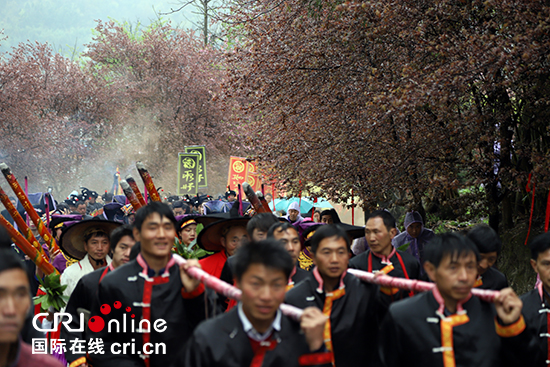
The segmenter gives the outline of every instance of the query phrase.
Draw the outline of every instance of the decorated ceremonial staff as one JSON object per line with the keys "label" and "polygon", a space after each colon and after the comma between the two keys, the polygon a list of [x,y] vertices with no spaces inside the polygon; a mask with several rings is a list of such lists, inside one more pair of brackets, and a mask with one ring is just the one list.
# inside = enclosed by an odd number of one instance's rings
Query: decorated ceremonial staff
{"label": "decorated ceremonial staff", "polygon": [[132,175],[127,175],[126,177],[126,181],[127,183],[131,188],[140,204],[140,206],[145,206],[146,204],[144,197],[143,197],[135,180]]}
{"label": "decorated ceremonial staff", "polygon": [[41,270],[47,275],[54,273],[58,274],[58,272],[39,251],[24,238],[1,214],[0,217],[0,223],[8,232],[10,236],[17,246],[35,263],[37,267]]}
{"label": "decorated ceremonial staff", "polygon": [[123,180],[120,183],[124,193],[134,209],[134,211],[136,211],[142,207],[134,192],[130,186],[127,181]]}
{"label": "decorated ceremonial staff", "polygon": [[40,235],[44,240],[52,253],[56,253],[60,250],[56,241],[49,232],[32,205],[9,167],[4,163],[0,163],[0,169],[4,175],[9,184],[21,203],[35,225]]}
{"label": "decorated ceremonial staff", "polygon": [[[436,284],[417,280],[392,277],[387,275],[376,275],[372,273],[355,269],[348,269],[347,271],[362,280],[367,282],[377,284],[386,287],[392,287],[417,291],[430,291]],[[197,267],[191,267],[186,270],[190,276],[198,279],[208,287],[219,293],[224,295],[229,298],[239,300],[241,296],[241,290],[207,273],[203,270]],[[495,298],[499,296],[499,291],[474,289],[470,292],[487,302],[493,302]],[[303,313],[302,309],[286,304],[281,304],[281,311],[286,315],[298,321]],[[178,265],[187,262],[180,256],[174,253],[173,257]]]}
{"label": "decorated ceremonial staff", "polygon": [[267,204],[263,205],[262,201],[258,198],[257,194],[253,191],[252,187],[246,182],[244,182],[242,186],[244,192],[252,206],[253,206],[256,213],[271,213],[271,211]]}
{"label": "decorated ceremonial staff", "polygon": [[152,201],[156,201],[161,202],[161,199],[150,175],[144,164],[140,161],[136,162],[136,166],[141,177],[144,183]]}
{"label": "decorated ceremonial staff", "polygon": [[21,231],[21,232],[25,234],[27,240],[45,260],[47,260],[47,256],[44,252],[42,247],[38,241],[35,237],[32,232],[23,218],[9,199],[9,198],[2,188],[0,188],[0,200],[3,204]]}

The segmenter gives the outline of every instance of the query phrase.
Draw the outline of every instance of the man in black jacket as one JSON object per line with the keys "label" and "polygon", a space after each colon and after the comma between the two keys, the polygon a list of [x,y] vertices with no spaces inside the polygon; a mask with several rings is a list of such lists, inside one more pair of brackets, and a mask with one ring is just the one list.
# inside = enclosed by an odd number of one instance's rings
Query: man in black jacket
{"label": "man in black jacket", "polygon": [[243,246],[234,258],[233,268],[238,287],[243,291],[240,303],[229,312],[207,321],[197,327],[185,348],[173,366],[198,367],[284,366],[288,367],[325,364],[329,366],[332,357],[323,346],[323,331],[326,318],[320,310],[312,307],[304,310],[300,324],[283,315],[279,308],[284,299],[289,275],[294,265],[288,253],[274,240],[266,240],[258,243],[250,243]]}
{"label": "man in black jacket", "polygon": [[191,334],[196,325],[206,317],[206,309],[203,285],[197,280],[189,276],[185,270],[190,266],[198,266],[198,261],[188,260],[185,265],[177,266],[171,252],[176,234],[176,221],[169,206],[158,202],[151,203],[137,211],[133,233],[136,240],[140,242],[141,251],[135,260],[106,275],[99,285],[97,299],[90,321],[93,343],[101,339],[102,348],[95,348],[94,353],[88,348],[94,366],[110,367],[143,366],[167,366],[172,362],[174,354],[178,352]]}
{"label": "man in black jacket", "polygon": [[373,284],[363,282],[347,272],[350,255],[350,241],[345,231],[334,224],[319,226],[311,238],[311,247],[315,267],[312,272],[313,274],[295,286],[287,293],[286,302],[300,308],[311,306],[319,307],[329,319],[325,327],[325,347],[334,353],[334,362],[336,367],[357,366],[361,365],[370,366],[376,361],[376,345],[379,323],[385,311],[381,301],[379,287]]}

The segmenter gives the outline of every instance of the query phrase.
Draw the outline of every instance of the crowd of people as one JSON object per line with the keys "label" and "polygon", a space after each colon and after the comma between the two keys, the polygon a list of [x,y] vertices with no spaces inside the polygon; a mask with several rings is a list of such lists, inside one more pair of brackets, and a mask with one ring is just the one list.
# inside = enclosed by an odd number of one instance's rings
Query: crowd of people
{"label": "crowd of people", "polygon": [[[378,366],[382,367],[413,366],[546,366],[550,360],[548,319],[550,296],[550,234],[540,235],[531,242],[531,264],[540,279],[532,291],[520,297],[509,286],[505,275],[495,268],[502,246],[498,233],[486,225],[478,225],[465,232],[436,233],[425,227],[422,215],[414,211],[406,213],[401,232],[391,212],[378,209],[366,215],[365,227],[342,223],[335,209],[316,210],[303,214],[297,201],[290,204],[284,213],[257,212],[238,200],[236,192],[229,190],[217,201],[207,195],[165,198],[165,202],[151,201],[135,212],[124,196],[104,195],[85,189],[48,208],[39,194],[35,207],[41,212],[61,250],[54,251],[45,243],[41,244],[51,263],[59,273],[66,304],[42,310],[40,305],[32,306],[31,296],[48,295],[50,290],[39,287],[46,275],[3,232],[1,236],[0,273],[0,366],[92,366],[96,367],[155,366]],[[424,292],[364,281],[355,275],[356,270],[434,285]],[[240,291],[240,301],[204,285],[190,269],[198,268]],[[40,235],[31,222],[30,228],[39,239]],[[303,311],[290,312],[287,304]]]}

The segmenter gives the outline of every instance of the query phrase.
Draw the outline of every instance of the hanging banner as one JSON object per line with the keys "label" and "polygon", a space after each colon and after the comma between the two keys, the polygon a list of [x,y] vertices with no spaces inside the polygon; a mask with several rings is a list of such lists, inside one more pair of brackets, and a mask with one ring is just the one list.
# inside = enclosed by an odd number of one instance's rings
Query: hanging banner
{"label": "hanging banner", "polygon": [[261,191],[261,184],[262,184],[260,176],[257,170],[257,167],[255,162],[247,162],[247,173],[246,180],[252,188],[253,188],[254,192]]}
{"label": "hanging banner", "polygon": [[199,188],[203,188],[207,187],[207,181],[206,158],[206,150],[205,146],[186,146],[184,150],[186,153],[197,154],[199,155],[198,176],[197,180]]}
{"label": "hanging banner", "polygon": [[191,195],[196,195],[198,188],[198,172],[199,162],[200,158],[198,154],[190,153],[178,153],[178,186],[177,195],[184,195],[186,194]]}
{"label": "hanging banner", "polygon": [[239,184],[241,184],[246,181],[247,169],[247,163],[246,158],[231,156],[230,159],[227,186],[236,191]]}
{"label": "hanging banner", "polygon": [[258,171],[255,162],[249,162],[245,159],[247,158],[231,156],[230,160],[228,178],[227,185],[233,190],[237,190],[237,185],[246,182],[248,182],[255,192],[257,191],[261,191],[261,186],[262,182]]}

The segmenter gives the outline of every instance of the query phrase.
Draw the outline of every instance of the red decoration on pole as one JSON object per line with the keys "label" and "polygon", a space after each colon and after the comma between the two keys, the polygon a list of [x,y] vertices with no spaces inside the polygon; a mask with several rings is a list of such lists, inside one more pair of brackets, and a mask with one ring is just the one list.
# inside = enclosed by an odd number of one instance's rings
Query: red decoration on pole
{"label": "red decoration on pole", "polygon": [[38,215],[36,211],[23,191],[20,185],[8,166],[4,163],[0,163],[0,169],[8,182],[10,186],[27,212],[28,215],[35,225],[40,235],[48,245],[51,252],[56,253],[59,249],[59,248],[55,239],[49,232],[46,228],[43,222]]}
{"label": "red decoration on pole", "polygon": [[299,182],[300,187],[299,196],[299,206],[301,209],[301,203],[302,187],[302,183],[300,179]]}
{"label": "red decoration on pole", "polygon": [[354,225],[354,206],[355,208],[354,199],[354,192],[352,188],[351,193],[351,210],[352,220],[351,218],[352,223],[350,224]]}
{"label": "red decoration on pole", "polygon": [[[26,196],[28,197],[28,178],[26,175],[24,178],[24,191]],[[30,219],[28,214],[26,214],[26,223],[28,227],[30,224]]]}
{"label": "red decoration on pole", "polygon": [[[382,275],[376,275],[372,273],[356,269],[347,269],[347,272],[357,277],[363,281],[380,285],[386,287],[405,289],[417,292],[430,291],[435,285],[435,283],[431,283],[414,279],[410,279],[393,277],[384,274]],[[471,293],[476,296],[487,302],[493,302],[496,297],[500,294],[498,291],[472,288]]]}
{"label": "red decoration on pole", "polygon": [[4,191],[1,187],[0,189],[0,200],[19,228],[19,229],[26,237],[26,239],[36,250],[39,253],[47,260],[47,256],[44,252],[42,247],[37,240],[23,218],[19,213],[16,208],[9,199],[8,195]]}
{"label": "red decoration on pole", "polygon": [[547,202],[545,221],[545,232],[549,232],[548,231],[550,220],[550,190],[548,195]]}
{"label": "red decoration on pole", "polygon": [[36,265],[40,269],[47,275],[54,273],[58,274],[58,271],[38,252],[36,248],[27,241],[6,219],[0,214],[0,225],[4,227],[8,232],[10,236],[15,243]]}
{"label": "red decoration on pole", "polygon": [[528,177],[528,182],[526,186],[526,190],[528,194],[530,192],[532,191],[532,196],[530,214],[527,237],[526,236],[525,245],[527,245],[528,240],[530,233],[532,224],[532,220],[534,208],[535,192],[535,180],[533,177],[532,189],[530,187],[532,175],[531,172]]}
{"label": "red decoration on pole", "polygon": [[135,212],[141,208],[141,205],[134,192],[127,181],[123,180],[120,183],[127,200],[132,206]]}
{"label": "red decoration on pole", "polygon": [[146,190],[149,194],[150,195],[150,199],[153,201],[161,202],[161,199],[155,186],[153,182],[152,178],[144,164],[140,161],[136,163],[136,166],[141,177],[145,185]]}
{"label": "red decoration on pole", "polygon": [[126,181],[131,188],[135,195],[141,206],[145,206],[146,202],[140,191],[138,186],[135,180],[131,175],[127,175],[126,177]]}
{"label": "red decoration on pole", "polygon": [[273,208],[273,212],[277,211],[276,210],[275,205],[275,184],[272,184],[272,196]]}
{"label": "red decoration on pole", "polygon": [[[312,213],[311,218],[312,222],[314,220],[315,206],[315,204],[312,209]],[[317,203],[318,200],[317,197],[314,197],[313,202],[314,204]]]}

